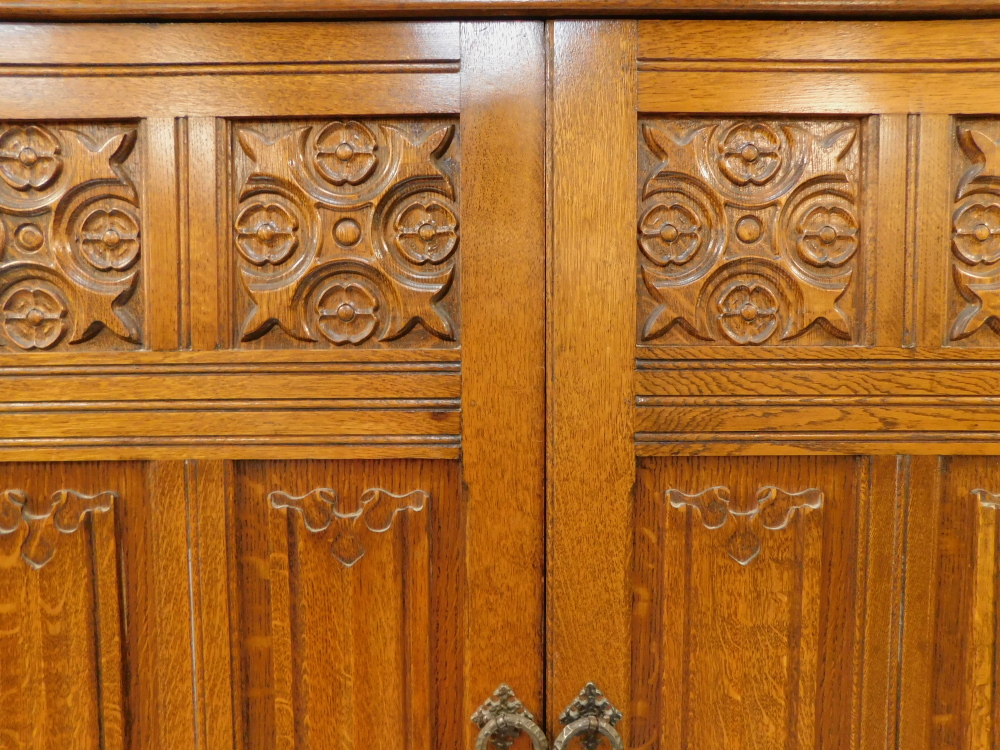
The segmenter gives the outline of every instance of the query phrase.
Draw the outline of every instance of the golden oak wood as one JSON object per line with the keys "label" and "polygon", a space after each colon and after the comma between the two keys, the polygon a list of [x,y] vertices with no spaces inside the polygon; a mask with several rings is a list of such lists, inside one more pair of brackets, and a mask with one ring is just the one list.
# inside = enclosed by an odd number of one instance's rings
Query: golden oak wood
{"label": "golden oak wood", "polygon": [[[462,293],[463,325],[463,471],[468,549],[484,551],[467,557],[467,587],[464,716],[469,716],[502,682],[510,685],[531,712],[544,710],[545,643],[542,630],[544,599],[544,464],[545,288],[545,228],[544,219],[545,119],[544,36],[540,23],[464,23],[462,29],[462,180],[464,244]],[[452,745],[473,746],[476,727],[470,721]],[[504,648],[481,648],[499,637]]]}
{"label": "golden oak wood", "polygon": [[[0,735],[20,748],[460,748],[475,744],[472,710],[505,681],[554,737],[563,707],[592,679],[623,712],[620,729],[630,747],[995,749],[1000,741],[999,634],[1000,392],[1000,52],[994,3],[684,0],[669,7],[656,0],[270,2],[49,3],[32,0],[0,7],[0,18],[311,18],[394,14],[701,14],[679,20],[196,23],[0,24],[0,602]],[[961,15],[958,21],[806,21],[787,14]],[[731,12],[780,15],[764,20],[709,20]]]}
{"label": "golden oak wood", "polygon": [[745,15],[749,13],[863,16],[947,16],[954,17],[999,15],[1000,9],[993,0],[966,2],[962,0],[753,0],[746,2],[731,0],[280,0],[264,3],[259,0],[222,0],[210,3],[205,0],[78,0],[70,6],[55,0],[8,0],[0,17],[18,20],[66,20],[163,19],[339,18],[421,16],[539,16],[543,17],[706,14],[711,15]]}
{"label": "golden oak wood", "polygon": [[550,195],[549,239],[547,472],[548,494],[547,538],[548,704],[549,727],[554,728],[556,715],[588,681],[594,681],[614,704],[628,706],[630,637],[628,614],[634,468],[631,376],[634,335],[634,205],[636,120],[634,83],[635,23],[628,21],[559,21],[551,24]]}
{"label": "golden oak wood", "polygon": [[[980,96],[1000,57],[990,38],[974,60],[947,54],[949,36],[939,24],[640,20],[638,24],[637,101],[620,103],[621,117],[638,124],[636,183],[622,187],[615,179],[633,166],[621,155],[594,158],[590,168],[604,179],[602,222],[580,221],[589,233],[618,219],[634,221],[637,264],[634,352],[627,365],[600,366],[595,355],[587,372],[550,380],[550,403],[580,398],[592,411],[572,439],[549,435],[556,455],[570,442],[596,465],[578,469],[586,477],[615,465],[581,516],[600,506],[602,596],[612,599],[622,575],[633,577],[633,631],[591,661],[591,672],[629,675],[632,742],[634,747],[996,747],[996,495],[989,489],[1000,445],[994,411],[1000,393],[992,375],[997,329],[997,103]],[[620,307],[606,267],[578,264],[573,282],[603,313],[598,323],[586,307],[554,313],[554,332],[589,330],[592,340],[556,352],[555,364],[587,352],[617,352]],[[633,455],[619,460],[620,425],[606,410],[618,390],[584,397],[588,377],[609,382],[624,366],[634,368]],[[554,649],[571,640],[594,641],[556,606],[548,616]],[[553,212],[578,210],[587,191],[568,188],[554,175]],[[589,135],[576,134],[576,152],[608,142],[609,126],[601,119]],[[567,522],[555,507],[550,517],[550,571],[564,570],[552,547]],[[589,575],[594,553],[580,540],[572,555],[574,575]],[[618,506],[614,488],[637,480],[633,500]],[[595,50],[588,72],[608,64],[608,52]],[[632,531],[632,548],[619,553],[620,532]],[[591,245],[582,238],[574,247],[583,258]],[[636,266],[617,258],[619,275]],[[597,244],[607,259],[614,241]]]}
{"label": "golden oak wood", "polygon": [[[0,645],[0,734],[18,747],[142,748],[459,747],[475,737],[470,712],[503,681],[510,681],[537,711],[543,705],[544,229],[544,49],[541,23],[408,23],[0,26],[17,51],[0,61],[0,79],[21,91],[0,105],[0,344],[0,575],[5,576]],[[502,658],[482,647],[500,631],[515,642]]]}

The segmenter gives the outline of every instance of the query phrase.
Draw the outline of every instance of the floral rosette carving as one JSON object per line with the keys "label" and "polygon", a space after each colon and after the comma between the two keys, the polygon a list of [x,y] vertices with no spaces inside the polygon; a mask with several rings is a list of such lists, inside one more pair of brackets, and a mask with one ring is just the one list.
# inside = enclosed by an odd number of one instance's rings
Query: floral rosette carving
{"label": "floral rosette carving", "polygon": [[782,147],[782,139],[773,127],[765,123],[739,122],[726,130],[718,145],[719,155],[717,163],[722,174],[735,185],[742,187],[749,184],[764,185],[775,177],[783,162]]}
{"label": "floral rosette carving", "polygon": [[47,188],[57,179],[63,168],[60,140],[52,131],[45,127],[37,125],[17,125],[7,128],[0,136],[0,176],[6,184],[18,191],[38,191]]}
{"label": "floral rosette carving", "polygon": [[679,203],[660,203],[650,207],[640,219],[640,246],[649,259],[660,265],[686,263],[705,242],[706,230],[698,216],[687,207]]}
{"label": "floral rosette carving", "polygon": [[712,197],[710,189],[702,182],[687,175],[664,171],[649,180],[645,187],[638,224],[638,245],[644,260],[643,266],[649,277],[660,283],[674,283],[680,280],[697,276],[719,260],[726,244],[726,228],[721,205]]}
{"label": "floral rosette carving", "polygon": [[1000,203],[977,200],[966,203],[956,210],[953,221],[953,249],[960,259],[970,265],[981,264],[991,264],[1000,259]]}
{"label": "floral rosette carving", "polygon": [[51,348],[62,338],[66,331],[67,304],[52,286],[29,282],[14,285],[4,296],[0,308],[4,331],[11,342],[20,348],[26,350]]}
{"label": "floral rosette carving", "polygon": [[719,312],[719,325],[729,339],[738,344],[761,344],[771,337],[780,324],[778,295],[771,286],[763,281],[746,284],[739,282],[729,286],[716,302]]}
{"label": "floral rosette carving", "polygon": [[235,224],[236,246],[244,257],[255,266],[276,265],[283,263],[292,255],[299,246],[301,225],[296,215],[297,211],[286,205],[281,196],[269,195],[260,195],[255,197],[245,205],[236,217]]}
{"label": "floral rosette carving", "polygon": [[439,263],[448,258],[457,245],[458,239],[457,233],[458,221],[452,209],[433,198],[425,201],[415,200],[402,210],[394,222],[394,241],[401,254],[416,264]]}
{"label": "floral rosette carving", "polygon": [[140,242],[139,220],[131,208],[121,206],[105,207],[97,206],[82,221],[77,239],[83,257],[98,271],[122,271],[131,267],[139,258]]}
{"label": "floral rosette carving", "polygon": [[238,335],[243,342],[258,340],[275,328],[300,341],[337,346],[380,346],[418,330],[442,342],[454,342],[457,331],[448,306],[442,302],[454,283],[459,224],[453,177],[453,162],[444,158],[454,134],[454,125],[433,125],[407,129],[393,124],[341,120],[313,126],[251,125],[237,131],[244,180],[235,214],[234,233],[239,267],[250,304]]}
{"label": "floral rosette carving", "polygon": [[779,250],[787,263],[802,276],[816,278],[825,283],[835,284],[843,290],[854,269],[853,260],[860,246],[861,234],[856,203],[846,179],[823,179],[802,186],[790,195],[778,219]]}
{"label": "floral rosette carving", "polygon": [[673,118],[644,124],[640,146],[640,204],[638,208],[639,284],[639,343],[652,342],[674,331],[674,343],[698,341],[745,346],[793,342],[810,329],[839,342],[852,339],[854,323],[844,306],[862,240],[862,227],[856,204],[859,165],[858,122],[845,120],[799,122],[746,120],[707,121]]}
{"label": "floral rosette carving", "polygon": [[[90,341],[105,329],[127,345],[141,342],[140,303],[135,302],[141,251],[141,233],[137,191],[129,176],[135,167],[125,165],[134,148],[136,132],[111,125],[81,126],[70,129],[31,124],[0,127],[0,234],[3,238],[3,255],[0,261],[0,312],[2,319],[0,343],[16,350],[48,349]],[[104,338],[101,347],[120,348],[112,338]]]}
{"label": "floral rosette carving", "polygon": [[961,172],[957,174],[957,186],[952,216],[952,247],[955,288],[952,309],[956,310],[950,333],[951,341],[961,341],[972,336],[985,326],[1000,336],[1000,270],[995,265],[1000,259],[1000,146],[992,134],[995,130],[991,123],[960,124],[955,134],[959,153],[957,161]]}
{"label": "floral rosette carving", "polygon": [[355,121],[336,121],[325,127],[316,138],[313,160],[317,170],[323,177],[335,186],[347,184],[356,186],[370,177],[378,162],[376,151],[378,147],[375,136],[371,130],[363,124]]}
{"label": "floral rosette carving", "polygon": [[377,315],[379,304],[377,296],[371,289],[370,285],[361,280],[347,280],[343,277],[335,276],[328,283],[317,295],[318,299],[316,310],[318,321],[318,328],[324,337],[335,345],[359,344],[365,341],[374,333],[379,321]]}

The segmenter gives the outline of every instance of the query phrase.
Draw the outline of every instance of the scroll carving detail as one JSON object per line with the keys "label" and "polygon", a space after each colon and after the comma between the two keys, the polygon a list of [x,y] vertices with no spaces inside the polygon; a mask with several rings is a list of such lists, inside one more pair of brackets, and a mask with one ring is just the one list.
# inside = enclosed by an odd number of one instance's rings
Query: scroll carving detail
{"label": "scroll carving detail", "polygon": [[35,498],[18,489],[9,489],[0,493],[0,535],[8,535],[16,533],[23,523],[28,530],[21,546],[21,558],[33,568],[40,569],[50,561],[55,554],[59,535],[76,533],[86,514],[110,512],[118,496],[110,491],[89,495],[66,489],[56,491],[47,498]]}
{"label": "scroll carving detail", "polygon": [[342,511],[339,495],[334,489],[319,488],[301,497],[278,491],[273,492],[268,496],[272,508],[294,510],[301,517],[306,529],[315,533],[328,533],[332,535],[331,554],[345,566],[350,567],[363,557],[366,551],[366,538],[373,533],[384,533],[390,529],[396,515],[407,511],[418,512],[424,509],[429,496],[425,491],[417,490],[401,495],[396,495],[380,488],[367,489],[361,495],[359,508],[352,511]]}
{"label": "scroll carving detail", "polygon": [[858,265],[862,239],[860,195],[861,128],[857,120],[793,121],[656,119],[642,123],[639,148],[641,166],[638,221],[639,299],[638,339],[641,344],[661,340],[674,329],[686,335],[682,342],[746,345],[798,343],[810,335],[809,343],[857,343],[860,310],[853,278]]}
{"label": "scroll carving detail", "polygon": [[[139,287],[141,236],[136,160],[133,155],[137,139],[136,128],[128,126],[0,123],[0,345],[16,351],[62,348],[130,349],[142,344],[142,301]],[[104,330],[112,334],[97,339]]]}
{"label": "scroll carving detail", "polygon": [[422,122],[340,120],[323,123],[255,123],[235,126],[233,234],[240,280],[236,306],[240,317],[237,334],[242,346],[353,346],[358,347],[457,346],[459,331],[457,300],[459,226],[454,123],[435,121]]}
{"label": "scroll carving detail", "polygon": [[731,494],[729,488],[722,486],[713,486],[695,494],[687,494],[676,489],[666,489],[665,500],[674,508],[690,507],[697,509],[705,528],[714,530],[724,527],[731,517],[735,527],[726,543],[727,554],[740,565],[746,566],[760,554],[762,545],[760,529],[775,531],[785,529],[798,511],[803,513],[821,508],[824,496],[820,489],[812,488],[792,493],[773,486],[763,486],[758,489],[755,504],[748,510],[737,510],[731,503]]}

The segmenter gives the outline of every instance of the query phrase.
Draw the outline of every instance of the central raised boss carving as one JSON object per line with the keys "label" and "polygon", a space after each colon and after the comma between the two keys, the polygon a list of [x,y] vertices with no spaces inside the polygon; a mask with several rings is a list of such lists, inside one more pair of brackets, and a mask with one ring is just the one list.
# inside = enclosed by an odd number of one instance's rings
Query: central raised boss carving
{"label": "central raised boss carving", "polygon": [[257,123],[237,126],[234,162],[237,189],[233,231],[240,285],[237,293],[238,337],[244,345],[257,341],[268,347],[287,345],[271,333],[276,329],[297,342],[318,346],[458,346],[457,293],[459,226],[456,186],[455,127],[452,123],[337,120],[318,124]]}
{"label": "central raised boss carving", "polygon": [[[857,340],[857,306],[852,284],[862,239],[859,199],[860,127],[854,120],[790,122],[786,121],[668,119],[642,123],[639,161],[647,167],[640,176],[638,221],[639,297],[638,342],[643,343],[698,343],[749,345],[790,343],[813,331],[812,343],[849,343]],[[682,338],[666,338],[679,330]]]}

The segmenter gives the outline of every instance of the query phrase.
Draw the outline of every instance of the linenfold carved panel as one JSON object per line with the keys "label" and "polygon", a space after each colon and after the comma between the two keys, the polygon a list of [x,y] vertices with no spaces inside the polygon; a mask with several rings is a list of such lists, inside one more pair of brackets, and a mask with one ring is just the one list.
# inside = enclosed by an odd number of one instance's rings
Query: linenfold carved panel
{"label": "linenfold carved panel", "polygon": [[451,686],[459,684],[463,660],[462,622],[465,572],[459,465],[456,461],[400,460],[235,461],[232,503],[232,545],[228,548],[231,577],[229,609],[234,637],[233,694],[244,723],[242,747],[341,747],[360,737],[358,747],[395,747],[400,743],[415,748],[458,747],[463,728],[441,711],[450,704]]}
{"label": "linenfold carved panel", "polygon": [[68,123],[0,123],[0,347],[7,351],[65,349],[132,350],[142,343],[143,305],[140,283],[139,159],[136,154],[137,132],[135,125]]}
{"label": "linenfold carved panel", "polygon": [[961,342],[981,346],[997,345],[1000,332],[1000,199],[1000,122],[975,120],[959,122],[956,127],[953,155],[955,189],[951,233],[952,264],[954,281],[951,301],[949,343]]}
{"label": "linenfold carved panel", "polygon": [[812,344],[843,345],[860,344],[864,292],[857,280],[864,246],[864,226],[861,196],[862,129],[858,120],[780,120],[656,118],[640,122],[637,244],[639,261],[637,339],[639,343],[671,344],[766,345]]}
{"label": "linenfold carved panel", "polygon": [[243,348],[328,347],[457,347],[459,339],[458,292],[459,268],[458,152],[456,122],[443,120],[335,120],[311,122],[250,122],[233,125],[232,244],[237,276],[234,313],[236,339]]}
{"label": "linenfold carved panel", "polygon": [[846,456],[703,456],[695,457],[642,457],[637,460],[634,513],[632,656],[632,704],[632,747],[773,749],[821,747],[828,737],[845,747],[862,747],[856,736],[859,689],[865,676],[866,581],[870,571],[887,590],[891,569],[875,569],[869,551],[893,546],[893,524],[870,524],[871,508],[893,508],[895,497],[871,497],[872,473],[869,459]]}

